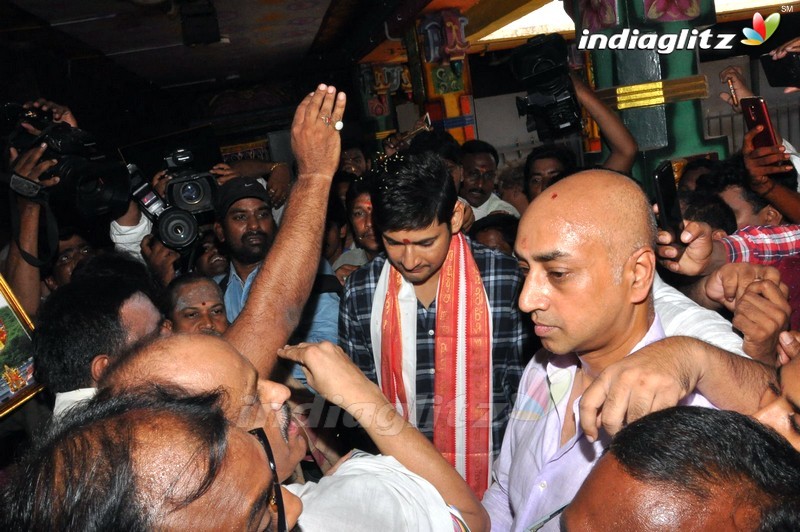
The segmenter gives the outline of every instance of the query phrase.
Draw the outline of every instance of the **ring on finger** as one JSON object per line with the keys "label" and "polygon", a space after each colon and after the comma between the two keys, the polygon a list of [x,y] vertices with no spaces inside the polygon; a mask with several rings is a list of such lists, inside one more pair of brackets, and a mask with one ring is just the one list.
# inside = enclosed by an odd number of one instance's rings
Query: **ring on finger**
{"label": "ring on finger", "polygon": [[330,126],[331,124],[331,117],[327,115],[320,115],[319,118],[324,122],[326,126]]}

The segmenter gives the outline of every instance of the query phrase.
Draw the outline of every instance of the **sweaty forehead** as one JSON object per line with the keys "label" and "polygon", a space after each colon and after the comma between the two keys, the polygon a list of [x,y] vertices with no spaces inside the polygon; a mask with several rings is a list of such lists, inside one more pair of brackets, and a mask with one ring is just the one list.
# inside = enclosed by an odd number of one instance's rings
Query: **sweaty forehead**
{"label": "sweaty forehead", "polygon": [[580,252],[592,249],[599,239],[598,234],[598,228],[580,217],[565,211],[563,206],[556,206],[551,209],[528,209],[521,220],[515,244],[516,253],[525,258],[532,258],[541,254],[551,254],[556,253],[574,255]]}

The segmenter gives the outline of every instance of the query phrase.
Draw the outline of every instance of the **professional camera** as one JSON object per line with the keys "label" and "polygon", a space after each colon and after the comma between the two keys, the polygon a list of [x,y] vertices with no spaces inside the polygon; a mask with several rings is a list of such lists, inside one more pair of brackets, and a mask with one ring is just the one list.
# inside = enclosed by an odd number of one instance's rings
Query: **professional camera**
{"label": "professional camera", "polygon": [[193,154],[186,149],[179,149],[165,156],[164,160],[172,177],[167,186],[163,200],[158,195],[136,166],[132,164],[128,164],[128,171],[131,177],[131,194],[138,202],[146,216],[153,221],[157,238],[167,247],[182,253],[190,253],[200,233],[200,227],[214,222],[214,214],[213,210],[217,184],[212,174],[193,170],[190,166],[194,159]]}
{"label": "professional camera", "polygon": [[190,150],[179,149],[165,156],[165,162],[169,172],[172,177],[166,188],[165,196],[168,204],[187,211],[196,217],[200,225],[213,222],[213,211],[217,185],[215,177],[211,173],[196,171],[190,167],[195,158]]}
{"label": "professional camera", "polygon": [[527,115],[527,131],[537,130],[540,140],[546,142],[567,136],[581,129],[581,113],[569,74],[567,45],[563,38],[557,34],[535,36],[513,51],[510,58],[511,73],[526,86],[527,96],[517,98],[517,107],[520,116]]}
{"label": "professional camera", "polygon": [[[25,109],[18,104],[11,103],[3,105],[0,120],[0,128],[8,132],[8,144],[21,153],[46,142],[47,147],[42,156],[42,160],[55,159],[58,163],[42,174],[41,179],[59,176],[60,180],[58,184],[47,189],[47,200],[58,220],[71,219],[76,211],[86,220],[110,214],[113,219],[123,214],[127,208],[130,188],[128,173],[123,163],[108,157],[98,149],[95,138],[87,132],[64,123],[52,122],[52,113],[35,108]],[[30,132],[21,126],[24,121],[39,131],[38,135]]]}
{"label": "professional camera", "polygon": [[156,236],[166,247],[179,251],[190,250],[192,245],[197,239],[199,235],[199,225],[191,213],[176,207],[168,206],[156,192],[135,164],[128,164],[127,168],[131,179],[131,196],[136,200],[145,216],[153,222]]}

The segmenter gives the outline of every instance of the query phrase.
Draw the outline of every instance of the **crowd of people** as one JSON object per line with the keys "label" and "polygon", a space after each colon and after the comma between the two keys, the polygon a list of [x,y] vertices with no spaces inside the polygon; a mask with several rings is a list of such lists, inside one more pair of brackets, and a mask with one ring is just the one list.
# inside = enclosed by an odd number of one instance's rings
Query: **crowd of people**
{"label": "crowd of people", "polygon": [[[564,145],[541,145],[518,163],[503,162],[494,146],[480,139],[460,143],[436,129],[391,144],[378,159],[339,134],[347,97],[332,86],[320,85],[299,104],[290,130],[295,167],[287,162],[241,161],[215,164],[213,217],[189,252],[166,243],[135,197],[108,227],[113,249],[98,248],[78,229],[59,227],[57,249],[43,257],[46,203],[14,194],[16,220],[2,274],[35,324],[31,350],[50,410],[0,477],[5,530],[83,529],[412,530],[504,530],[800,529],[800,331],[800,197],[795,149],[787,142],[755,149],[750,130],[739,153],[724,161],[697,159],[687,164],[678,183],[685,226],[677,240],[657,226],[649,196],[630,175],[639,147],[620,119],[576,76],[575,94],[608,141],[609,157],[591,168]],[[8,172],[45,188],[59,186],[44,144],[10,152]],[[78,128],[78,118],[60,104],[41,99],[26,106],[52,112],[53,121]],[[750,94],[740,71],[730,68],[719,75],[741,98]],[[153,192],[162,197],[174,175],[167,171],[152,177]],[[775,56],[800,50],[800,38],[777,48]],[[41,399],[18,410],[14,417],[29,415]]]}

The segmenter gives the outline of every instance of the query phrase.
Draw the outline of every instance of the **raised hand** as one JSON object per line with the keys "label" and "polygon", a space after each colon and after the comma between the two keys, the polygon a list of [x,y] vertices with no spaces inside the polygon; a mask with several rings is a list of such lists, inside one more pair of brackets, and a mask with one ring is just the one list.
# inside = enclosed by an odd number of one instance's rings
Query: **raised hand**
{"label": "raised hand", "polygon": [[310,176],[322,176],[330,180],[338,167],[341,149],[341,142],[339,131],[333,126],[342,119],[347,98],[343,92],[337,93],[335,87],[320,84],[314,92],[306,96],[297,109],[291,129],[292,147],[298,166],[298,180]]}

